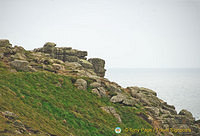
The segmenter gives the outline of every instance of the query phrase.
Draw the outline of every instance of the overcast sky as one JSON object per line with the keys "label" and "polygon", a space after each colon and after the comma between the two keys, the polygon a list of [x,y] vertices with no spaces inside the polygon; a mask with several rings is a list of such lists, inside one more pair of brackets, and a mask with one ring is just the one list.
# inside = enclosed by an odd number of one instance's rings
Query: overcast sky
{"label": "overcast sky", "polygon": [[69,46],[73,48],[88,51],[88,57],[99,57],[106,60],[106,68],[118,67],[137,68],[163,68],[200,67],[200,0],[0,0],[0,39],[9,39],[13,45],[20,45],[27,49],[31,49],[42,47],[46,41],[56,42],[58,46]]}

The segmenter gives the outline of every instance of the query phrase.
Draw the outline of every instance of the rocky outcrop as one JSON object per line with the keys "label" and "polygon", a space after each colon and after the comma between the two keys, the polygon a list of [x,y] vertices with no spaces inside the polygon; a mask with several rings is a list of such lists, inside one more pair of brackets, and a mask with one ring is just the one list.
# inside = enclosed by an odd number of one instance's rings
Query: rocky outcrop
{"label": "rocky outcrop", "polygon": [[56,44],[51,42],[47,42],[42,48],[34,49],[34,52],[42,52],[46,54],[49,54],[51,58],[62,60],[64,62],[76,62],[80,64],[85,68],[87,69],[91,69],[98,75],[96,76],[104,77],[105,73],[105,68],[104,70],[105,65],[105,61],[99,58],[94,58],[87,60],[86,55],[87,57],[87,51],[82,51],[74,49],[73,49],[70,47],[56,47]]}
{"label": "rocky outcrop", "polygon": [[1,39],[0,42],[0,47],[11,47],[11,45],[9,41],[10,40],[5,39]]}
{"label": "rocky outcrop", "polygon": [[94,70],[97,75],[101,77],[104,77],[105,75],[105,71],[107,70],[104,69],[105,65],[105,61],[103,59],[97,58],[91,58],[88,60],[92,65],[93,63]]}

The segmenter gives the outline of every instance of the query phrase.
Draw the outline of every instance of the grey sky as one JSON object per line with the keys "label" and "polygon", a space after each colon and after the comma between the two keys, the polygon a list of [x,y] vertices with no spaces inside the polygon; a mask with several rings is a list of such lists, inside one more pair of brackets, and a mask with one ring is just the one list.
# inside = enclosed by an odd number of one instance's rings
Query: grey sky
{"label": "grey sky", "polygon": [[200,67],[200,0],[0,0],[0,39],[8,39],[15,45],[21,45],[27,49],[32,49],[43,46],[44,42],[51,41],[57,43],[58,46],[70,46],[77,49],[88,51],[89,55],[88,57],[99,57],[105,59],[107,68],[116,67],[130,67],[128,68],[153,67],[173,68],[182,67]]}

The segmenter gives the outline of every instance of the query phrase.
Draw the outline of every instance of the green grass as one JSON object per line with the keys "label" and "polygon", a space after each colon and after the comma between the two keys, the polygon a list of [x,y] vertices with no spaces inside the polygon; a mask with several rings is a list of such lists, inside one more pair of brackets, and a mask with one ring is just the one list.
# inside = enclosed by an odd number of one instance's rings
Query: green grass
{"label": "green grass", "polygon": [[[127,135],[131,135],[131,133],[125,133],[123,130],[126,128],[152,128],[149,124],[136,115],[137,112],[142,112],[142,109],[133,107],[123,106],[120,104],[116,104],[110,103],[108,98],[99,98],[95,95],[91,93],[90,86],[87,91],[82,90],[78,90],[73,86],[72,81],[74,81],[74,78],[51,73],[49,72],[20,72],[12,73],[6,70],[6,66],[0,61],[0,111],[5,111],[7,110],[13,112],[18,115],[20,120],[26,125],[31,127],[32,129],[53,134],[60,136],[67,136],[71,134],[78,136],[100,136]],[[111,115],[101,110],[101,106],[113,106],[120,115],[123,123],[118,123],[117,119]],[[0,132],[6,129],[10,130],[15,129],[6,123],[5,119],[0,116]],[[114,128],[118,126],[122,128],[122,134],[114,134]],[[86,78],[88,82],[92,81]],[[63,120],[66,120],[66,123],[63,123]],[[148,133],[144,135],[153,135]]]}

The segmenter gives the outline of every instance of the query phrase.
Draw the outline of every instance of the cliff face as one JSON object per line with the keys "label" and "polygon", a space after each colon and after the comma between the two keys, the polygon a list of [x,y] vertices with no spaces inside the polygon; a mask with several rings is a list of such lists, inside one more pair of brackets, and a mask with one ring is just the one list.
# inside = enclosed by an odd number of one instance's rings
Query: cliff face
{"label": "cliff face", "polygon": [[[99,115],[104,114],[115,119],[115,123],[122,128],[124,134],[129,135],[165,135],[170,136],[177,135],[200,136],[200,121],[196,121],[190,112],[186,110],[182,110],[177,114],[174,106],[169,104],[158,98],[155,91],[142,87],[131,87],[123,88],[116,83],[104,78],[105,72],[105,61],[99,58],[91,58],[87,60],[87,52],[73,49],[70,47],[58,48],[55,43],[48,42],[41,48],[31,51],[27,51],[18,46],[12,47],[8,40],[0,40],[0,58],[2,65],[0,68],[2,75],[1,79],[2,87],[0,94],[5,94],[4,90],[9,90],[9,94],[16,93],[16,102],[19,96],[26,105],[26,102],[31,105],[34,103],[34,99],[38,99],[39,103],[38,106],[32,106],[42,110],[47,104],[49,109],[50,107],[49,113],[58,120],[67,116],[68,118],[63,120],[64,126],[61,124],[62,128],[67,124],[67,127],[75,127],[67,123],[69,116],[64,114],[67,107],[63,106],[60,110],[58,105],[64,105],[67,103],[76,103],[75,105],[82,103],[91,106],[88,110],[86,105],[85,109],[88,112],[80,111],[76,107],[71,107],[67,110],[71,111],[72,115],[83,120],[83,117],[91,119],[90,114],[94,113]],[[36,131],[31,126],[27,126],[17,119],[14,112],[22,113],[10,105],[10,109],[4,106],[0,106],[1,118],[9,120],[13,126],[17,133],[22,135],[27,133],[36,134]],[[153,131],[146,134],[143,130],[138,133],[133,132],[133,129],[144,129],[148,126],[144,123],[134,124],[136,121],[140,122],[144,121],[152,125],[147,128]],[[75,130],[65,132],[60,132],[56,134],[59,128],[47,134],[62,135],[66,134],[73,135],[81,135]],[[32,94],[21,86],[19,83],[23,83],[23,81],[27,81],[27,85],[23,85],[26,89],[28,85],[35,86],[32,92],[37,92]],[[14,79],[10,78],[6,82],[4,78],[11,76],[13,74],[22,79],[15,79],[16,83],[10,82]],[[101,120],[107,117],[93,117],[89,122],[90,125],[96,121],[93,120]],[[53,103],[47,99],[48,98],[56,97],[61,91],[61,95]],[[38,73],[42,82],[46,81],[45,85],[37,82],[38,78],[35,78]],[[67,97],[66,100],[62,98],[63,93],[64,95],[70,94],[74,96],[71,98]],[[106,135],[106,132],[98,132],[95,133],[91,132],[91,135],[98,135],[102,134]],[[114,132],[112,126],[108,127],[108,122],[104,121],[103,124]],[[43,88],[45,93],[41,90],[41,95],[37,96],[38,92],[44,85],[47,88]],[[36,127],[37,129],[37,133],[44,134],[41,129]],[[96,126],[91,126],[86,129],[93,128],[98,128],[97,123]],[[2,133],[6,134],[6,130],[0,130],[0,134]],[[56,93],[50,93],[53,87]],[[59,100],[66,101],[65,103],[57,103],[61,101]],[[72,90],[66,94],[64,92],[68,90]],[[108,131],[109,135],[114,135],[113,133]],[[51,107],[56,103],[55,108]],[[54,109],[59,109],[54,113]],[[60,118],[56,118],[58,113]],[[0,100],[0,105],[4,105],[3,104]],[[80,102],[74,99],[80,99]],[[6,68],[7,72],[3,72]],[[44,94],[46,98],[42,98]],[[90,135],[88,131],[86,135]],[[19,75],[23,73],[26,75]],[[17,90],[16,87],[20,87]],[[109,122],[113,122],[110,119]]]}

